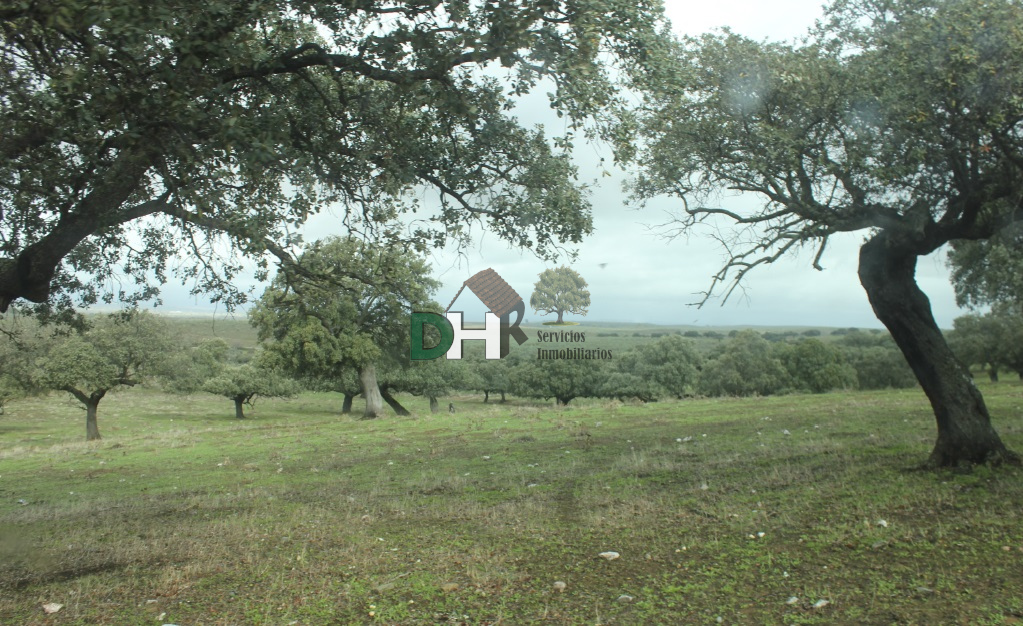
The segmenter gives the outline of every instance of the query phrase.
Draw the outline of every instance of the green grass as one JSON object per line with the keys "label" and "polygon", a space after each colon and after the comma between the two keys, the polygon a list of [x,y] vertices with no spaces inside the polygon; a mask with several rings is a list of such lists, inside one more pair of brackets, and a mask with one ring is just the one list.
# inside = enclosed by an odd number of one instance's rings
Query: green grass
{"label": "green grass", "polygon": [[[483,405],[478,397],[453,397],[458,413],[431,415],[421,399],[403,398],[415,417],[360,421],[337,415],[340,396],[307,393],[291,401],[259,401],[247,421],[233,420],[231,402],[211,396],[178,397],[137,388],[105,398],[100,410],[101,442],[85,443],[83,413],[60,395],[11,403],[0,430],[0,624],[525,624],[655,624],[714,623],[759,624],[1015,624],[1023,618],[1023,472],[1016,468],[978,469],[970,474],[913,471],[926,457],[934,436],[933,418],[919,390],[632,404],[592,401],[560,409],[538,404]],[[997,427],[1010,446],[1022,450],[1023,387],[1005,382],[983,386]],[[58,614],[43,615],[46,601],[66,605]],[[597,556],[608,549],[622,554],[611,562]],[[551,586],[560,579],[568,585],[561,594]]]}

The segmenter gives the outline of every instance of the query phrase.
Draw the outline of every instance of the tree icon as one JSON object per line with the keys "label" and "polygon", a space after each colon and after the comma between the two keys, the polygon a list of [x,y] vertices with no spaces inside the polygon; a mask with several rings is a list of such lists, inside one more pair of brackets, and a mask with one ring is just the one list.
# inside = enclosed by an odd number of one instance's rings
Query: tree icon
{"label": "tree icon", "polygon": [[590,292],[586,289],[587,284],[580,274],[567,267],[564,266],[552,269],[548,269],[539,274],[539,281],[535,284],[535,288],[530,300],[530,305],[536,312],[545,314],[557,312],[557,324],[564,324],[563,315],[566,311],[574,314],[587,315],[587,308],[590,304]]}

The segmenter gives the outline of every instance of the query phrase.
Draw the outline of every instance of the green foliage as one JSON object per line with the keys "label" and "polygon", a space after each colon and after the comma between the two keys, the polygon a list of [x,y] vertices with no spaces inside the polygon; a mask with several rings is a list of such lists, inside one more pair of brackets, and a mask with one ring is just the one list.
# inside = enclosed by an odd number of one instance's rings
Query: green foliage
{"label": "green foliage", "polygon": [[68,391],[76,396],[110,391],[121,385],[131,386],[143,382],[145,377],[158,372],[172,345],[164,321],[149,312],[133,309],[98,318],[87,331],[57,338],[43,360],[41,368],[42,382],[47,388]]}
{"label": "green foliage", "polygon": [[[286,0],[277,4],[211,0],[195,11],[169,1],[103,4],[59,0],[46,3],[23,2],[4,7],[0,29],[0,112],[5,130],[0,145],[0,313],[18,298],[40,303],[39,314],[102,300],[137,300],[157,296],[158,286],[179,264],[181,278],[233,308],[247,297],[230,282],[244,267],[242,255],[256,260],[260,277],[268,272],[268,253],[288,267],[296,229],[324,207],[335,206],[348,229],[375,232],[406,214],[419,212],[407,238],[423,249],[445,243],[467,246],[473,225],[485,226],[504,240],[548,256],[592,230],[590,212],[569,157],[571,135],[548,140],[541,129],[526,128],[510,113],[512,98],[542,84],[571,130],[619,99],[609,61],[628,73],[654,54],[662,19],[658,1],[609,2],[605,0],[477,3],[373,0],[326,4]],[[135,280],[136,288],[113,291],[104,281],[116,276]],[[437,202],[406,192],[425,186],[437,191]]]}
{"label": "green foliage", "polygon": [[557,322],[562,324],[564,312],[579,315],[586,315],[590,304],[590,292],[586,289],[587,284],[580,274],[565,266],[549,269],[541,272],[530,299],[530,306],[539,314],[557,313]]}
{"label": "green foliage", "polygon": [[[891,331],[933,405],[939,436],[930,462],[937,466],[999,457],[1019,463],[993,430],[982,397],[946,345],[915,275],[917,260],[953,241],[990,239],[1020,221],[1019,197],[1023,197],[1023,97],[1023,6],[1017,0],[835,0],[806,37],[788,45],[747,39],[730,31],[684,39],[672,50],[673,60],[638,78],[642,104],[638,113],[624,114],[616,141],[620,158],[636,160],[642,169],[631,188],[641,201],[666,194],[681,199],[670,234],[687,236],[705,228],[722,244],[727,256],[702,299],[733,294],[749,274],[805,247],[813,247],[812,265],[820,270],[829,238],[838,233],[867,231],[859,258],[859,275],[876,315]],[[739,364],[715,363],[707,367],[731,388],[749,391],[735,374]],[[754,206],[740,200],[723,207],[720,201],[724,189],[757,198]]]}
{"label": "green foliage", "polygon": [[1007,368],[1023,376],[1023,316],[1005,304],[1001,304],[987,314],[962,316],[954,320],[954,329],[949,338],[950,343],[959,358],[969,365],[981,365],[987,368],[992,379],[997,380],[998,368]]}
{"label": "green foliage", "polygon": [[1023,306],[1023,239],[1023,230],[1018,222],[1005,228],[989,240],[954,242],[948,254],[948,261],[952,271],[952,283],[955,290],[957,303],[961,306],[978,307],[989,305],[1002,304],[1014,307],[1018,312]]}
{"label": "green foliage", "polygon": [[384,364],[394,368],[408,366],[409,314],[412,310],[439,310],[439,306],[429,298],[439,284],[429,276],[429,268],[419,254],[396,246],[371,244],[352,237],[340,238],[333,237],[311,244],[299,259],[299,266],[315,274],[326,274],[338,277],[331,282],[307,281],[289,285],[287,273],[279,273],[249,313],[250,322],[257,328],[259,338],[275,364],[293,376],[317,388],[351,393],[359,389],[355,372],[370,364]]}
{"label": "green foliage", "polygon": [[467,380],[475,385],[469,388],[485,392],[485,399],[489,401],[489,394],[494,393],[504,394],[511,390],[510,373],[515,362],[513,359],[507,358],[503,359],[482,359],[465,361],[468,369],[475,375]]}
{"label": "green foliage", "polygon": [[917,386],[917,381],[913,372],[902,353],[889,340],[888,347],[875,346],[844,349],[846,358],[855,370],[858,388],[864,390],[895,389],[911,388]]}
{"label": "green foliage", "polygon": [[391,388],[397,391],[434,398],[450,394],[454,390],[476,388],[477,375],[473,372],[465,361],[459,360],[450,361],[445,358],[412,362],[406,367],[398,367],[388,371],[380,377]]}
{"label": "green foliage", "polygon": [[14,399],[30,395],[40,390],[37,361],[45,353],[47,337],[36,328],[28,329],[16,327],[11,324],[5,324],[0,330],[0,415],[3,414],[6,403]]}
{"label": "green foliage", "polygon": [[151,313],[134,308],[101,317],[90,324],[86,330],[54,335],[52,341],[47,343],[45,353],[38,360],[38,369],[32,371],[37,380],[32,384],[40,388],[66,391],[86,408],[86,435],[89,440],[100,438],[97,422],[98,405],[107,393],[122,386],[133,386],[143,382],[145,378],[158,372],[172,345],[165,323]]}
{"label": "green foliage", "polygon": [[705,364],[700,380],[700,389],[703,394],[711,396],[733,396],[768,395],[779,392],[788,385],[788,375],[781,361],[774,356],[769,342],[753,331],[742,331],[724,345],[720,353]]}
{"label": "green foliage", "polygon": [[837,389],[854,389],[858,386],[857,372],[847,361],[844,354],[839,348],[816,339],[805,339],[793,344],[784,346],[776,352],[785,366],[792,384],[795,389],[821,393]]}
{"label": "green foliage", "polygon": [[521,362],[513,368],[509,376],[512,392],[520,397],[556,399],[558,404],[566,405],[573,399],[581,397],[596,397],[602,395],[605,370],[605,366],[601,361],[582,359],[553,359],[549,360],[529,360]]}
{"label": "green foliage", "polygon": [[201,390],[206,381],[220,374],[225,367],[230,347],[223,338],[210,338],[203,340],[196,346],[175,351],[162,363],[161,370],[165,383],[165,387],[178,393],[189,394]]}
{"label": "green foliage", "polygon": [[237,417],[242,417],[241,404],[246,403],[251,405],[253,399],[257,396],[268,398],[283,398],[295,396],[301,389],[297,382],[276,371],[256,365],[243,365],[224,369],[220,374],[207,380],[202,386],[203,391],[232,399],[236,402]]}
{"label": "green foliage", "polygon": [[659,339],[655,342],[641,345],[621,357],[619,365],[621,371],[636,376],[640,381],[621,380],[630,388],[643,390],[654,397],[660,395],[652,392],[658,388],[667,394],[677,398],[682,398],[695,392],[703,359],[692,341],[676,335],[669,335]]}
{"label": "green foliage", "polygon": [[650,379],[631,372],[626,369],[629,365],[628,359],[624,357],[613,366],[608,366],[599,390],[599,396],[621,400],[626,400],[634,398],[646,402],[656,401],[666,394],[664,387]]}

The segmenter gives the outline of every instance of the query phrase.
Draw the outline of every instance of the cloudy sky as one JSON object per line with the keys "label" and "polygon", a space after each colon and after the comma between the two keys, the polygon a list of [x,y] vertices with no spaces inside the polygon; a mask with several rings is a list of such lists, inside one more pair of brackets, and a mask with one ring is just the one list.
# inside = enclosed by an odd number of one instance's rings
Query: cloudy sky
{"label": "cloudy sky", "polygon": [[[602,178],[592,197],[595,233],[580,246],[578,260],[571,266],[588,281],[592,302],[586,320],[708,325],[802,325],[880,327],[857,278],[857,253],[864,234],[852,234],[830,240],[822,271],[812,269],[813,249],[771,265],[754,271],[742,292],[737,291],[727,302],[712,301],[700,308],[693,307],[723,261],[722,249],[705,234],[695,232],[687,239],[668,241],[656,226],[663,224],[678,202],[667,198],[650,202],[642,209],[629,208],[620,187],[624,175]],[[748,0],[727,0],[709,3],[667,1],[667,10],[677,33],[694,35],[724,26],[753,39],[789,40],[800,37],[823,14],[818,0],[790,0],[767,3]],[[444,285],[436,299],[446,307],[463,281],[477,271],[492,267],[527,300],[544,264],[531,256],[509,249],[493,237],[484,237],[476,252],[465,259],[435,255],[433,268]],[[918,282],[931,299],[937,321],[946,328],[958,314],[942,250],[918,263]],[[468,290],[461,295],[452,310],[464,310],[470,318],[482,316],[483,309]],[[593,178],[587,171],[601,156],[599,148],[587,147],[578,152],[583,179]],[[741,206],[750,199],[722,198],[721,206]],[[540,108],[523,108],[519,114],[525,122],[530,110],[541,116]],[[541,318],[527,310],[527,319]]]}
{"label": "cloudy sky", "polygon": [[[578,259],[570,265],[588,281],[592,302],[586,321],[709,325],[798,325],[879,327],[856,276],[857,250],[864,237],[862,233],[832,239],[822,263],[824,271],[813,270],[811,248],[752,273],[743,291],[737,291],[727,303],[712,301],[700,308],[692,306],[723,262],[722,249],[705,234],[696,231],[687,239],[666,240],[658,227],[678,203],[667,198],[648,202],[644,208],[629,207],[620,185],[627,175],[617,172],[611,177],[601,177],[591,196],[595,233],[578,247]],[[726,0],[710,3],[666,1],[668,13],[678,34],[697,34],[725,26],[738,33],[756,39],[789,40],[799,37],[823,14],[818,0],[790,0],[768,3],[745,0]],[[432,256],[435,277],[444,283],[435,299],[446,307],[465,280],[477,272],[492,267],[528,302],[538,274],[547,267],[543,262],[484,234],[466,257],[442,251]],[[929,295],[938,323],[947,328],[961,311],[956,308],[946,266],[944,249],[919,261],[917,276],[921,288]],[[559,131],[557,118],[549,114],[544,97],[524,101],[516,113],[524,124],[546,124],[551,135]],[[597,146],[583,146],[577,151],[582,180],[590,181],[598,176],[596,165],[602,155],[610,162],[610,153]],[[468,319],[481,319],[484,308],[467,289],[452,309],[465,311]],[[191,299],[178,297],[168,288],[165,300],[168,309],[193,310],[204,306]],[[320,236],[334,229],[336,220],[324,214],[313,221],[307,231]],[[722,197],[720,206],[737,207],[750,199]],[[526,319],[538,321],[540,316],[527,309]]]}

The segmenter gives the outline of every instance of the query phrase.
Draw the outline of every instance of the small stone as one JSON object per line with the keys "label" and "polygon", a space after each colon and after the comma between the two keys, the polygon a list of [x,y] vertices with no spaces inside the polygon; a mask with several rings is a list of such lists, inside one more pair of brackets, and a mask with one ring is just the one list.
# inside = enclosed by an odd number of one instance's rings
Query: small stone
{"label": "small stone", "polygon": [[708,483],[704,482],[700,484],[700,489],[705,491],[709,489]]}
{"label": "small stone", "polygon": [[831,603],[827,600],[823,600],[823,599],[818,601],[812,605],[812,608],[816,609],[820,609],[830,604]]}
{"label": "small stone", "polygon": [[798,603],[799,599],[795,596],[791,596],[786,600],[786,604],[789,605],[794,605]]}
{"label": "small stone", "polygon": [[59,612],[64,606],[63,604],[55,603],[47,603],[42,605],[43,613],[49,614],[53,614]]}
{"label": "small stone", "polygon": [[562,592],[566,589],[567,585],[564,581],[557,581],[553,583],[553,587],[555,591]]}
{"label": "small stone", "polygon": [[630,595],[626,594],[621,594],[617,599],[618,602],[628,603],[633,601],[634,597]]}
{"label": "small stone", "polygon": [[881,527],[886,528],[888,527],[888,523],[887,521],[883,519],[878,519],[880,520],[877,520],[876,524]]}
{"label": "small stone", "polygon": [[441,586],[441,589],[445,592],[453,592],[459,590],[459,585],[456,583],[446,583]]}
{"label": "small stone", "polygon": [[917,592],[925,594],[930,594],[934,593],[934,590],[926,587],[924,586],[919,586],[915,588]]}
{"label": "small stone", "polygon": [[614,560],[620,558],[620,553],[613,551],[606,551],[599,554],[599,556],[607,560]]}

